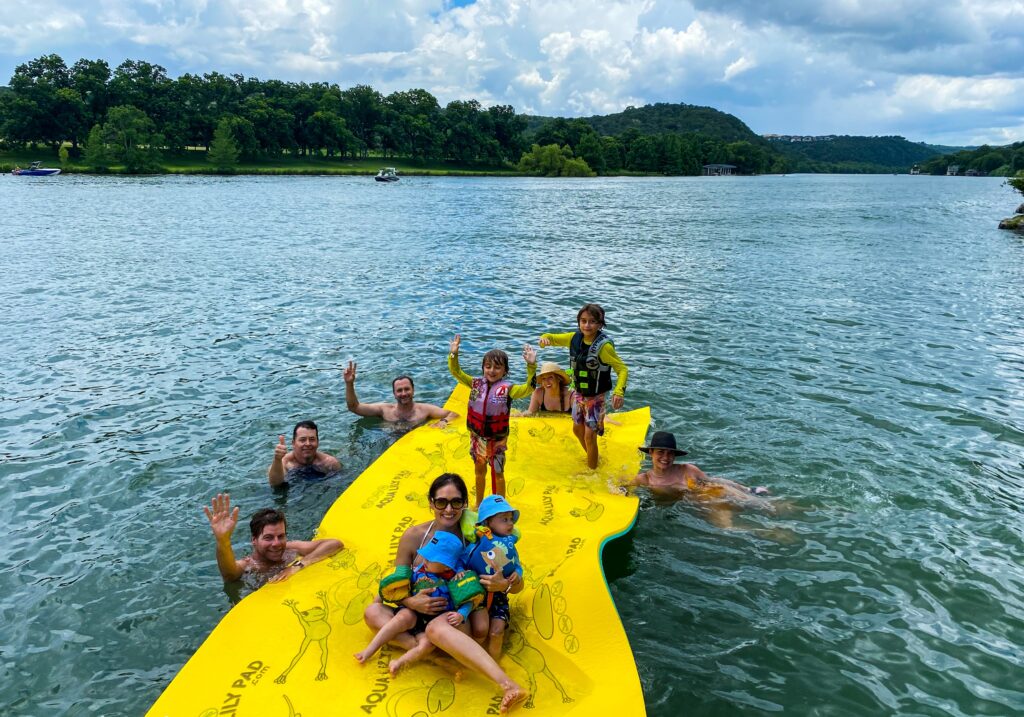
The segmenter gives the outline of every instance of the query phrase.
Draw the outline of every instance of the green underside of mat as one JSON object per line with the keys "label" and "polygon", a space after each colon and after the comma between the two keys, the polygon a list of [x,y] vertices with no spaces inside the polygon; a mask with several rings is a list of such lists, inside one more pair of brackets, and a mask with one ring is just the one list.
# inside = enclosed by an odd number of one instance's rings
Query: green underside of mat
{"label": "green underside of mat", "polygon": [[[427,425],[408,433],[393,445],[344,492],[327,513],[316,536],[341,538],[346,549],[281,583],[268,585],[242,600],[224,618],[150,709],[149,715],[178,717],[253,716],[305,717],[367,715],[382,717],[417,717],[497,714],[501,694],[489,679],[469,670],[458,683],[444,669],[423,661],[390,678],[387,661],[401,651],[387,646],[363,667],[352,658],[373,636],[362,620],[363,610],[376,594],[379,578],[391,571],[399,537],[407,527],[431,520],[426,491],[434,477],[449,470],[463,476],[472,491],[473,466],[463,419],[443,431]],[[599,557],[604,543],[630,529],[637,514],[637,498],[609,493],[609,482],[621,482],[636,474],[650,416],[648,408],[610,415],[600,445],[601,461],[597,471],[589,471],[567,414],[512,419],[506,467],[507,498],[521,512],[519,552],[525,568],[525,590],[511,597],[512,618],[500,666],[532,694],[529,701],[515,709],[529,715],[604,714],[632,717],[645,714],[641,687],[630,648],[604,579]],[[459,386],[446,406],[464,415],[469,391]]]}

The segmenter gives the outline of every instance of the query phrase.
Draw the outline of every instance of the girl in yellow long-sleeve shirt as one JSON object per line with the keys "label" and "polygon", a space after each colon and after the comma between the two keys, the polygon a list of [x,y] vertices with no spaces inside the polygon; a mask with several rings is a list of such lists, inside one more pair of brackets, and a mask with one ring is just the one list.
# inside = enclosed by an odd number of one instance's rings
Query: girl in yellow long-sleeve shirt
{"label": "girl in yellow long-sleeve shirt", "polygon": [[601,305],[590,303],[583,306],[577,315],[578,331],[558,334],[546,333],[539,338],[539,346],[564,346],[570,348],[570,375],[572,382],[574,432],[586,453],[588,467],[596,469],[599,457],[597,438],[604,433],[605,398],[608,391],[612,389],[611,372],[615,371],[616,379],[612,400],[612,408],[617,410],[623,406],[625,389],[628,378],[628,369],[617,354],[610,338],[604,333],[605,313]]}

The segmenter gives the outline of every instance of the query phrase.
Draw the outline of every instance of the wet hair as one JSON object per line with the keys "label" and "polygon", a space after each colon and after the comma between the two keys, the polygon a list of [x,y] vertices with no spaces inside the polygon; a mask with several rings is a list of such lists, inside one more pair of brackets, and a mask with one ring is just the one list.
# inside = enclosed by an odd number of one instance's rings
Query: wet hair
{"label": "wet hair", "polygon": [[253,539],[258,538],[264,528],[269,525],[274,525],[281,523],[286,524],[286,519],[284,513],[278,510],[271,508],[265,508],[256,512],[252,517],[249,524],[251,535]]}
{"label": "wet hair", "polygon": [[318,429],[316,424],[311,420],[305,420],[297,423],[293,430],[293,434],[292,438],[294,442],[297,435],[297,431],[301,428],[311,429],[316,433],[318,439]]}
{"label": "wet hair", "polygon": [[577,315],[577,326],[584,313],[588,313],[595,321],[599,322],[602,328],[605,326],[605,311],[599,304],[593,303],[587,303],[579,311]]}
{"label": "wet hair", "polygon": [[407,375],[401,375],[393,379],[392,384],[392,388],[394,393],[395,386],[399,381],[404,380],[408,380],[410,383],[410,387],[414,389],[414,383],[412,377]]}
{"label": "wet hair", "polygon": [[509,359],[507,353],[499,349],[493,349],[484,354],[482,361],[482,368],[487,362],[503,367],[506,374],[509,372]]}
{"label": "wet hair", "polygon": [[433,501],[438,491],[446,485],[454,485],[459,492],[464,501],[468,501],[468,489],[462,477],[455,473],[443,473],[432,482],[428,491],[428,498]]}

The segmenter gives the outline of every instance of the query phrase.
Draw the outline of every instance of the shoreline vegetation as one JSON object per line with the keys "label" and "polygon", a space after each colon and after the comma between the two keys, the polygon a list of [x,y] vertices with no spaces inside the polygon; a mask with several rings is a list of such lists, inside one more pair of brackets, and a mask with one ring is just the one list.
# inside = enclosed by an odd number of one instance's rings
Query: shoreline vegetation
{"label": "shoreline vegetation", "polygon": [[482,106],[477,100],[454,100],[442,106],[430,92],[420,88],[384,94],[365,84],[346,88],[327,82],[283,82],[214,72],[169,78],[163,66],[129,59],[112,69],[105,60],[80,59],[69,67],[59,55],[48,54],[17,66],[8,86],[0,86],[0,171],[35,161],[59,162],[63,172],[105,174],[375,174],[382,166],[394,166],[403,175],[480,175],[570,177],[613,176],[698,176],[727,166],[726,173],[744,175],[803,173],[881,173],[961,174],[1011,177],[1024,170],[1024,141],[1001,147],[956,148],[912,143],[902,137],[873,137],[758,135],[736,116],[711,108],[671,102],[628,108],[619,113],[583,118],[539,117],[518,113],[511,105]]}
{"label": "shoreline vegetation", "polygon": [[[319,176],[328,175],[373,177],[383,166],[395,167],[400,176],[523,176],[514,166],[507,167],[437,162],[418,163],[407,158],[383,157],[355,158],[295,156],[283,155],[278,157],[241,160],[231,168],[216,168],[207,159],[207,151],[202,148],[193,148],[181,153],[163,156],[159,166],[147,172],[131,171],[124,165],[113,164],[98,171],[81,161],[54,162],[54,166],[60,166],[63,174],[77,174],[123,176],[188,175],[231,176]],[[0,173],[9,173],[15,166],[26,167],[31,161],[57,159],[48,147],[38,151],[0,152]]]}

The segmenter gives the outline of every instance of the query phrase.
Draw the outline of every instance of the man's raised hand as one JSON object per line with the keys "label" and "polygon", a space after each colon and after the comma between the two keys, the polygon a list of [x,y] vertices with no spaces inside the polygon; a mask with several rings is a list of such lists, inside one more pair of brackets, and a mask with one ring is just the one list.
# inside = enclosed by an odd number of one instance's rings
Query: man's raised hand
{"label": "man's raised hand", "polygon": [[210,524],[211,530],[217,538],[230,537],[238,522],[239,507],[231,507],[229,494],[221,493],[213,498],[209,507],[204,506],[203,510]]}

